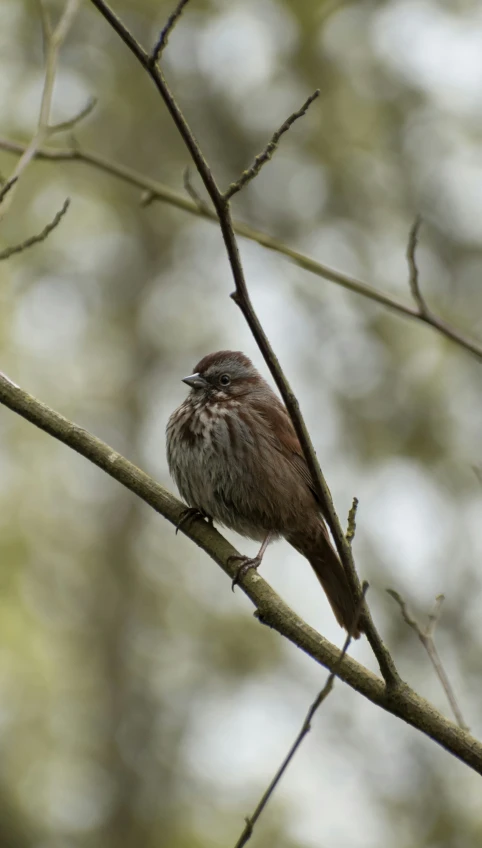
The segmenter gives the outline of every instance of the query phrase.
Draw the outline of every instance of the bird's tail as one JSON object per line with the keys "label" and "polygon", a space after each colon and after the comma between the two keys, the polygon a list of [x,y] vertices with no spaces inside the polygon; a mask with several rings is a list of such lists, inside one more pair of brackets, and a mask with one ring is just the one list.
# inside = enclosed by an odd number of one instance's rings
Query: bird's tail
{"label": "bird's tail", "polygon": [[362,617],[359,613],[359,608],[352,592],[342,564],[331,542],[324,522],[320,520],[315,527],[309,528],[304,532],[292,534],[286,537],[288,542],[308,559],[328,599],[338,623],[357,639],[364,630]]}

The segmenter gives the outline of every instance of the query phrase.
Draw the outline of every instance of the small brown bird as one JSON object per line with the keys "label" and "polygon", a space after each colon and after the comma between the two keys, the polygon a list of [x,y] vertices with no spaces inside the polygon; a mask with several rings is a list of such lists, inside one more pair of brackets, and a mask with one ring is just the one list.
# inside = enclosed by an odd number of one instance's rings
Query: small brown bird
{"label": "small brown bird", "polygon": [[[245,559],[244,567],[258,567],[270,541],[282,537],[308,559],[326,594],[339,624],[349,631],[356,617],[356,604],[341,563],[331,543],[307,465],[287,410],[247,357],[238,351],[220,351],[206,356],[197,364],[192,375],[183,380],[191,389],[187,398],[170,417],[166,431],[169,468],[183,498],[193,510],[249,538],[263,542],[255,559]],[[359,637],[360,624],[353,635]]]}

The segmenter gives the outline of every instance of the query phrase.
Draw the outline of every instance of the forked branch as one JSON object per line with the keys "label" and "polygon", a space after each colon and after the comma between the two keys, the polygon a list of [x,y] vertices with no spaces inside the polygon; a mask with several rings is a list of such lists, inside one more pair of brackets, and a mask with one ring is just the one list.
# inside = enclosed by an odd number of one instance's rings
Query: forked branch
{"label": "forked branch", "polygon": [[399,605],[403,619],[415,632],[423,645],[444,690],[458,725],[464,730],[470,730],[464,720],[450,681],[439,656],[434,639],[435,629],[441,614],[442,604],[445,599],[443,594],[437,595],[433,609],[428,618],[428,625],[424,629],[413,617],[409,612],[406,603],[396,590],[388,589],[388,593]]}
{"label": "forked branch", "polygon": [[[400,718],[432,739],[482,776],[482,743],[474,737],[447,719],[428,702],[405,684],[393,689],[388,688],[383,680],[346,654],[340,664],[340,650],[297,616],[258,573],[248,573],[241,583],[243,590],[255,606],[259,620],[274,629],[370,701],[392,714]],[[178,525],[185,510],[185,505],[168,492],[151,477],[131,463],[111,447],[81,427],[34,398],[0,373],[0,403],[81,455],[129,490],[168,520],[174,527]],[[207,522],[192,522],[182,526],[181,531],[207,553],[232,580],[237,570],[231,558],[239,553]]]}
{"label": "forked branch", "polygon": [[[304,270],[373,302],[400,316],[422,323],[470,354],[482,362],[482,346],[432,314],[421,315],[418,308],[414,308],[362,281],[327,266],[292,248],[270,235],[239,221],[233,221],[233,228],[236,234],[280,255]],[[41,161],[78,162],[110,175],[142,191],[141,204],[146,206],[154,202],[161,202],[218,224],[217,213],[200,199],[189,180],[184,183],[191,200],[173,189],[122,164],[75,145],[75,147],[56,148],[45,146],[36,151],[35,158]],[[14,154],[22,155],[26,148],[25,144],[0,137],[0,150]]]}
{"label": "forked branch", "polygon": [[318,89],[311,95],[310,95],[301,108],[290,115],[273,135],[271,139],[261,153],[256,156],[252,165],[243,173],[239,179],[231,184],[224,194],[224,199],[229,200],[234,194],[238,192],[256,177],[259,173],[264,164],[270,160],[277,148],[281,137],[290,129],[294,122],[307,113],[309,107],[320,94],[320,90]]}
{"label": "forked branch", "polygon": [[245,826],[234,848],[242,848],[251,838],[255,824],[268,803],[281,779],[302,743],[304,739],[311,730],[311,724],[316,712],[332,691],[335,680],[353,637],[353,633],[357,627],[365,596],[368,589],[368,583],[364,582],[362,586],[362,595],[355,614],[352,629],[347,635],[338,660],[335,666],[328,676],[324,686],[311,705],[304,720],[301,728],[281,765],[259,801],[252,815],[245,819]]}
{"label": "forked branch", "polygon": [[[297,400],[288,382],[252,305],[240,257],[228,200],[218,186],[211,170],[180,108],[172,94],[159,67],[104,0],[90,0],[96,7],[127,46],[153,81],[162,98],[197,169],[215,209],[224,241],[235,285],[235,291],[231,296],[242,312],[281,394],[294,426],[318,496],[335,541],[338,552],[354,595],[360,597],[361,587],[355,567],[351,547],[347,541],[333,504],[330,491],[323,475]],[[364,618],[364,629],[387,685],[393,688],[400,684],[400,678],[392,658],[373,624],[368,608],[365,603]]]}
{"label": "forked branch", "polygon": [[168,39],[171,32],[179,19],[188,0],[179,0],[178,5],[168,19],[165,25],[161,31],[158,39],[152,51],[150,58],[151,62],[155,65],[160,60],[162,52],[167,45]]}
{"label": "forked branch", "polygon": [[80,0],[67,0],[56,26],[52,29],[50,18],[43,0],[37,0],[44,40],[45,64],[45,74],[36,131],[30,142],[21,155],[7,183],[11,190],[5,193],[5,186],[1,198],[0,217],[4,217],[14,197],[18,181],[38,151],[48,138],[53,128],[49,126],[59,51],[67,35],[79,7]]}

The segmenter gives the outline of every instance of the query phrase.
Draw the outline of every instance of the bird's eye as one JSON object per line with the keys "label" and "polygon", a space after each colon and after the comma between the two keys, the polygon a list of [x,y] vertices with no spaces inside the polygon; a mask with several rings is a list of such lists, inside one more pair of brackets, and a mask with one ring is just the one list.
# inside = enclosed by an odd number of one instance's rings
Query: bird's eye
{"label": "bird's eye", "polygon": [[231,380],[230,376],[227,374],[225,374],[221,376],[219,381],[222,386],[227,386],[230,384]]}

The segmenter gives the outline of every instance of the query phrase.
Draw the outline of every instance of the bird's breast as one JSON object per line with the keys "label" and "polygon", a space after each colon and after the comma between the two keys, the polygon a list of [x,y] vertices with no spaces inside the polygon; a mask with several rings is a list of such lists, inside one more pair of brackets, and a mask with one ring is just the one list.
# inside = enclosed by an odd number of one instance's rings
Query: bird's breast
{"label": "bird's breast", "polygon": [[249,422],[240,412],[238,403],[231,401],[225,403],[191,406],[184,404],[170,419],[167,429],[167,450],[169,466],[181,494],[188,504],[202,509],[220,523],[253,539],[263,539],[266,523],[263,506],[259,501],[260,475],[262,471]]}

